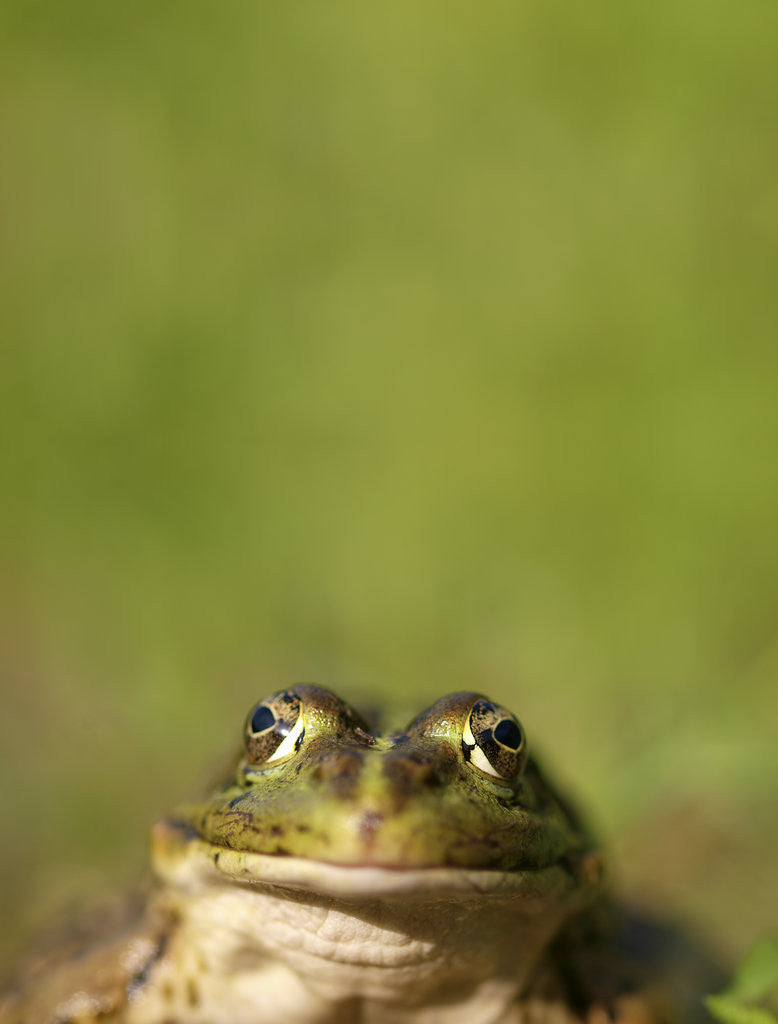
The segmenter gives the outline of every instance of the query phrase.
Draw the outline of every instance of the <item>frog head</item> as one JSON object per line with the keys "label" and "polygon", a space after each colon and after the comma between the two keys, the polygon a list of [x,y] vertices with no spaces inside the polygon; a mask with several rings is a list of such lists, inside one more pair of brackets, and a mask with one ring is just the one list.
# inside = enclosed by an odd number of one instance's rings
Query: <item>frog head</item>
{"label": "frog head", "polygon": [[457,692],[444,697],[420,713],[403,730],[379,734],[359,713],[329,690],[311,684],[277,692],[253,705],[244,723],[242,754],[227,784],[204,801],[157,825],[154,836],[155,858],[163,874],[172,861],[196,848],[224,872],[283,879],[294,866],[297,876],[351,879],[343,885],[352,888],[365,869],[411,886],[411,872],[426,872],[424,884],[450,884],[456,877],[467,886],[476,872],[495,884],[506,885],[560,874],[587,888],[599,877],[599,859],[574,814],[547,783],[529,753],[524,729],[515,714],[477,692]]}

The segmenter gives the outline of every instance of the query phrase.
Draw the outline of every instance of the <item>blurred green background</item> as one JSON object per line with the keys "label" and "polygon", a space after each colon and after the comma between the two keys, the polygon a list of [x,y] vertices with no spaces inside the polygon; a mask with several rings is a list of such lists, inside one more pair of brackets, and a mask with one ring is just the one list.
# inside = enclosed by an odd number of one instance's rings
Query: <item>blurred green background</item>
{"label": "blurred green background", "polygon": [[149,820],[190,793],[235,740],[252,701],[295,680],[318,680],[359,701],[391,697],[414,710],[451,688],[480,688],[509,705],[609,842],[622,883],[646,903],[686,918],[734,955],[778,919],[778,459],[778,5],[768,2],[410,4],[101,3],[6,0],[0,9],[0,346],[1,763],[0,952],[9,953],[55,908],[137,874]]}

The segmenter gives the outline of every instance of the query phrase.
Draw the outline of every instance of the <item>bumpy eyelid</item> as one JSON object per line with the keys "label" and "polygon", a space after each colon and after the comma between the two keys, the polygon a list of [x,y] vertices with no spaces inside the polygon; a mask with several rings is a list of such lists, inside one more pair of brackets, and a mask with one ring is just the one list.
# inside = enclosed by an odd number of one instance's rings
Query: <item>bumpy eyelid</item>
{"label": "bumpy eyelid", "polygon": [[471,691],[457,691],[440,698],[415,716],[406,726],[401,735],[410,736],[421,736],[431,739],[455,743],[462,733],[463,723],[468,721],[473,706],[479,700],[485,699],[481,694]]}

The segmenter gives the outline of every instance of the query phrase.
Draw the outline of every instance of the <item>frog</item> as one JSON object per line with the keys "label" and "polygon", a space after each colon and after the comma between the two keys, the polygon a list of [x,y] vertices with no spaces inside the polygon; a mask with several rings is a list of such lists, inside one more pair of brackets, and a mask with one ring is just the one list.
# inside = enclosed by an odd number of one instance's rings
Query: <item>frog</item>
{"label": "frog", "polygon": [[253,705],[244,721],[241,748],[225,776],[206,796],[155,822],[150,838],[152,885],[99,934],[58,944],[51,955],[39,957],[0,1005],[0,1024],[434,1024],[660,1024],[691,1018],[661,994],[653,950],[658,944],[620,911],[609,890],[602,854],[572,804],[558,792],[529,751],[525,729],[516,714],[479,692],[452,692],[419,712],[404,729],[381,731],[344,700],[320,685],[302,684],[270,694]]}

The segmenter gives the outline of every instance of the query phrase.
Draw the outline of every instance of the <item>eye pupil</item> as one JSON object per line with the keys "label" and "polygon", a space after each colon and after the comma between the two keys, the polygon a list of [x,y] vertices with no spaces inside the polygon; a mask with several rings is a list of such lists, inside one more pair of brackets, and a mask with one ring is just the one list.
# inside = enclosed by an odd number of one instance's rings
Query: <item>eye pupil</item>
{"label": "eye pupil", "polygon": [[255,711],[251,719],[250,728],[253,733],[259,733],[263,732],[275,724],[276,718],[272,711],[266,705],[259,705]]}
{"label": "eye pupil", "polygon": [[516,723],[509,719],[505,718],[498,722],[493,731],[494,738],[502,745],[512,750],[518,750],[522,741],[522,735],[520,730]]}

